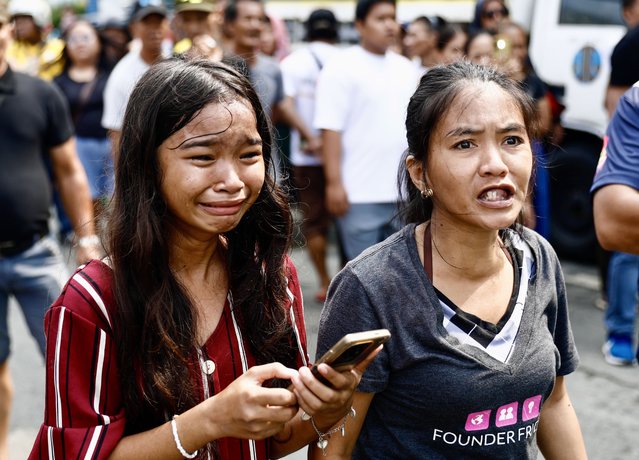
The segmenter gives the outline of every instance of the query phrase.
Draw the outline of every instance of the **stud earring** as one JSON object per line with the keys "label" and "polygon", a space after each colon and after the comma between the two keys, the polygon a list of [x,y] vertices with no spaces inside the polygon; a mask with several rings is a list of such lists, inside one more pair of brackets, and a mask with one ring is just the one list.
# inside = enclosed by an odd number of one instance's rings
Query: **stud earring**
{"label": "stud earring", "polygon": [[421,195],[423,199],[427,199],[432,197],[434,193],[432,189],[431,188],[427,188],[421,191]]}

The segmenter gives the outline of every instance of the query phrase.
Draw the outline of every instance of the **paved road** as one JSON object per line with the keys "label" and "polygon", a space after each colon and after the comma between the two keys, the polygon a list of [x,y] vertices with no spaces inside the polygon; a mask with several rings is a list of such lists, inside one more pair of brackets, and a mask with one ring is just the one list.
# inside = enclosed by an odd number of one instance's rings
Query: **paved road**
{"label": "paved road", "polygon": [[[582,363],[578,371],[568,377],[568,386],[582,426],[590,459],[595,460],[619,460],[638,459],[637,435],[639,431],[639,370],[635,368],[620,368],[609,366],[603,361],[600,350],[603,337],[602,313],[593,306],[597,295],[598,283],[594,267],[565,262],[563,266],[567,282],[573,328]],[[26,459],[42,417],[43,409],[44,368],[33,341],[28,335],[20,313],[13,302],[10,306],[10,322],[13,341],[11,367],[16,385],[16,395],[12,417],[10,437],[11,460]],[[295,250],[293,255],[299,271],[303,290],[306,294],[305,301],[310,350],[313,357],[320,306],[312,299],[315,288],[315,282],[310,264],[303,251]],[[306,458],[304,451],[288,456],[288,460],[301,460]],[[337,254],[331,253],[331,266],[336,267]]]}

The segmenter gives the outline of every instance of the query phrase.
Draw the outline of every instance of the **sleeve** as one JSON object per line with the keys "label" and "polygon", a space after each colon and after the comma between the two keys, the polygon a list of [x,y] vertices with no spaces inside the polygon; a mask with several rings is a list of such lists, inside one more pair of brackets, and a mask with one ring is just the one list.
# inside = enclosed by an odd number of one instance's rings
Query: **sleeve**
{"label": "sleeve", "polygon": [[[348,266],[336,275],[329,288],[326,302],[321,314],[319,327],[316,360],[320,357],[345,335],[350,333],[383,328],[389,326],[382,324],[375,312],[374,306],[361,281]],[[385,347],[368,367],[359,384],[358,391],[372,393],[376,393],[385,389],[388,383],[390,373],[389,362],[389,347]]]}
{"label": "sleeve", "polygon": [[107,459],[123,435],[126,423],[120,388],[115,346],[110,328],[105,326],[105,317],[97,314],[96,310],[105,311],[98,286],[80,272],[76,272],[63,291],[60,297],[48,311],[45,318],[45,329],[47,337],[46,358],[46,381],[44,421],[39,430],[29,460],[78,458]]}
{"label": "sleeve", "polygon": [[274,104],[278,104],[278,103],[282,102],[285,96],[284,89],[283,78],[281,70],[278,68],[275,77],[276,88],[275,89]]}
{"label": "sleeve", "polygon": [[297,74],[295,64],[296,54],[291,54],[280,63],[283,85],[284,96],[294,98],[298,96],[299,82],[299,75]]}
{"label": "sleeve", "polygon": [[330,61],[323,69],[320,73],[318,80],[316,92],[316,97],[315,114],[313,126],[317,129],[326,129],[339,132],[343,131],[346,125],[352,104],[351,102],[353,94],[347,75],[345,75],[340,62],[343,60],[338,57]]}
{"label": "sleeve", "polygon": [[289,319],[292,327],[296,342],[297,356],[297,368],[305,366],[309,366],[310,360],[308,352],[303,302],[303,297],[299,280],[295,266],[290,258],[287,258],[286,264],[288,274],[287,281],[288,279],[287,294],[290,300]]}
{"label": "sleeve", "polygon": [[635,85],[626,92],[619,101],[617,108],[610,122],[591,191],[593,193],[598,189],[606,185],[615,184],[622,184],[639,190],[639,85]]}
{"label": "sleeve", "polygon": [[122,121],[127,100],[126,96],[118,83],[118,79],[119,67],[116,67],[112,72],[106,84],[103,96],[104,106],[101,124],[106,129],[117,130],[121,130],[122,126]]}
{"label": "sleeve", "polygon": [[57,86],[52,83],[47,83],[50,93],[46,100],[47,116],[46,147],[51,148],[62,144],[68,140],[73,136],[74,130],[68,103],[65,97]]}

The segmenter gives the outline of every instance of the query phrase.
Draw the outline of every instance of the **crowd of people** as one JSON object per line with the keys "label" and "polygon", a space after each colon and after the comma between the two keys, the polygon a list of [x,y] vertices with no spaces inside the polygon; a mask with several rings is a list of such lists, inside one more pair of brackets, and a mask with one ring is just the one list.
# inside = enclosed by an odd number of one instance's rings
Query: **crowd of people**
{"label": "crowd of people", "polygon": [[[283,20],[268,14],[261,0],[175,0],[172,10],[161,0],[134,1],[126,23],[93,23],[81,17],[66,16],[58,38],[48,39],[52,14],[45,0],[0,0],[0,206],[7,217],[0,229],[0,460],[7,460],[8,423],[13,389],[7,363],[10,354],[6,315],[9,294],[16,296],[46,362],[46,411],[30,458],[277,458],[310,444],[310,458],[537,458],[586,458],[584,443],[564,380],[578,365],[560,264],[550,244],[546,144],[557,134],[558,106],[529,57],[527,30],[511,20],[503,0],[478,0],[472,22],[466,27],[436,15],[398,24],[394,0],[357,0],[353,18],[359,43],[341,46],[339,21],[329,9],[315,10],[305,22],[305,45],[291,46]],[[322,363],[320,380],[310,373],[302,297],[295,267],[289,256],[294,224],[292,205],[299,211],[305,244],[317,276],[316,301],[323,303],[318,342],[318,357],[347,332],[389,328],[392,339],[352,370],[338,372]],[[634,363],[634,317],[627,318],[637,294],[621,281],[638,275],[637,257],[619,252],[611,260],[606,360],[617,365]],[[636,87],[620,97],[638,78],[626,74],[611,82],[607,104],[621,106],[609,133],[608,160],[593,187],[600,234],[619,216],[600,199],[614,188],[637,189],[637,180],[610,173],[613,154],[633,133],[622,123],[636,115]],[[71,243],[79,268],[69,277],[50,223],[54,205],[62,237]],[[327,248],[334,228],[343,268],[335,275],[327,267]],[[636,212],[628,219],[627,244],[604,243],[618,251],[636,252]],[[635,2],[627,5],[629,34],[636,30]],[[618,67],[631,62],[613,54]]]}

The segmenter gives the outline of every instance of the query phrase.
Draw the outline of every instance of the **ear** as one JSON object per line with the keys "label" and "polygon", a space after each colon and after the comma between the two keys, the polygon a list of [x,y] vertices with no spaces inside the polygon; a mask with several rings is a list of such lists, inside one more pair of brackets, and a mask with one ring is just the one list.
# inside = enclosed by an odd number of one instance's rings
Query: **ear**
{"label": "ear", "polygon": [[423,162],[419,161],[412,155],[408,155],[405,161],[405,164],[410,176],[413,183],[420,191],[430,187],[426,178],[426,173]]}

